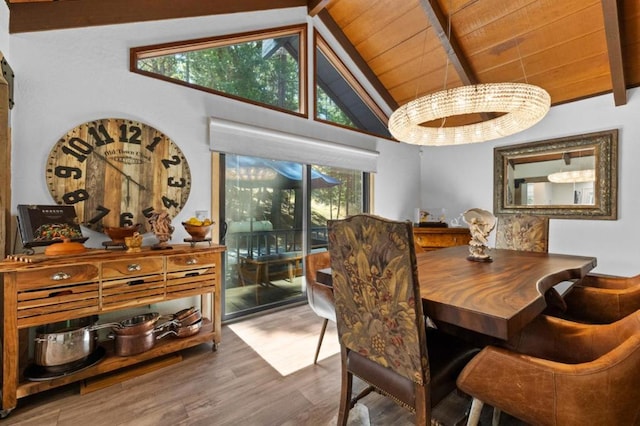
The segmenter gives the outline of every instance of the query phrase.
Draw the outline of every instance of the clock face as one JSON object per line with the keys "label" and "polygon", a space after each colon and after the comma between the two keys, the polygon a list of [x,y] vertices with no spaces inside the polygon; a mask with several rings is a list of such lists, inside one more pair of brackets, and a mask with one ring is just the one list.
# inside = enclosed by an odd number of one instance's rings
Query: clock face
{"label": "clock face", "polygon": [[82,225],[101,232],[105,226],[129,226],[139,223],[148,228],[147,219],[153,211],[166,210],[170,217],[175,217],[185,204],[189,195],[191,184],[190,170],[186,158],[176,144],[168,137],[154,128],[141,122],[117,118],[107,118],[84,123],[74,128],[61,137],[51,150],[47,161],[45,173],[49,191],[58,204],[73,205]]}

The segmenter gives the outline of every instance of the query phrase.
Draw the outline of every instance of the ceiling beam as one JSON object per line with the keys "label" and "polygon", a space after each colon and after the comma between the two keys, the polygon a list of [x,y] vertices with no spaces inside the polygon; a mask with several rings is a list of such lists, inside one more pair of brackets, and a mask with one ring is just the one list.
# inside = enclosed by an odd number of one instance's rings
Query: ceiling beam
{"label": "ceiling beam", "polygon": [[617,0],[601,0],[603,10],[604,24],[609,60],[610,71],[615,105],[619,106],[627,104],[626,89],[626,82],[624,74],[624,69],[621,42],[620,21]]}
{"label": "ceiling beam", "polygon": [[308,0],[308,15],[312,17],[317,15],[320,11],[326,8],[330,1],[331,0]]}
{"label": "ceiling beam", "polygon": [[63,29],[169,19],[173,19],[274,9],[307,6],[307,0],[216,0],[212,1],[190,0],[85,0],[77,1],[17,2],[10,2],[9,33]]}
{"label": "ceiling beam", "polygon": [[479,83],[454,36],[448,36],[448,29],[447,18],[438,4],[437,0],[420,0],[420,3],[440,41],[447,54],[449,61],[454,67],[464,85],[471,85]]}
{"label": "ceiling beam", "polygon": [[[446,52],[449,61],[454,67],[463,85],[474,85],[479,83],[479,82],[455,38],[451,32],[449,27],[448,20],[436,0],[420,0],[420,3],[441,43]],[[497,116],[492,112],[481,112],[480,115],[483,121],[490,120]]]}
{"label": "ceiling beam", "polygon": [[320,20],[351,59],[380,96],[381,96],[390,109],[394,110],[398,108],[398,104],[381,82],[362,57],[326,9],[322,9],[317,15]]}

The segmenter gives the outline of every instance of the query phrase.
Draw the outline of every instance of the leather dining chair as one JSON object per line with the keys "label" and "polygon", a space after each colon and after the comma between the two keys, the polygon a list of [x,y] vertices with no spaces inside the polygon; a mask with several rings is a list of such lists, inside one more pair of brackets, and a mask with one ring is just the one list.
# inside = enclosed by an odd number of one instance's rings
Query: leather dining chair
{"label": "leather dining chair", "polygon": [[470,361],[460,375],[457,382],[459,388],[474,398],[468,425],[476,425],[483,403],[488,404],[529,424],[547,426],[622,425],[636,425],[640,424],[640,332],[640,310],[620,320],[606,325],[583,324],[543,315],[539,316],[503,347],[487,346],[475,358]]}
{"label": "leather dining chair", "polygon": [[510,215],[505,214],[501,215],[497,215],[496,236],[496,240],[495,247],[499,249],[507,249],[523,251],[542,252],[548,252],[548,235],[549,219],[545,217],[531,215],[517,214]]}
{"label": "leather dining chair", "polygon": [[575,321],[602,324],[614,322],[627,316],[640,309],[640,275],[629,277],[623,277],[593,274],[589,274],[582,279],[576,282],[572,289],[564,298],[566,309],[557,316]]}
{"label": "leather dining chair", "polygon": [[307,288],[307,295],[308,303],[311,308],[319,317],[323,318],[323,323],[316,350],[314,360],[314,365],[317,361],[329,319],[335,323],[336,319],[333,291],[332,287],[316,281],[316,273],[318,270],[330,267],[330,256],[328,251],[308,254],[305,258],[305,272]]}
{"label": "leather dining chair", "polygon": [[[371,215],[362,214],[339,220],[328,221],[329,246],[336,311],[336,318],[341,350],[341,394],[337,425],[346,426],[350,410],[356,402],[371,392],[376,391],[415,413],[415,424],[420,425],[431,424],[431,408],[455,389],[455,381],[459,372],[479,350],[433,328],[426,328],[420,295],[411,223],[393,221]],[[352,398],[354,376],[360,378],[369,386]]]}

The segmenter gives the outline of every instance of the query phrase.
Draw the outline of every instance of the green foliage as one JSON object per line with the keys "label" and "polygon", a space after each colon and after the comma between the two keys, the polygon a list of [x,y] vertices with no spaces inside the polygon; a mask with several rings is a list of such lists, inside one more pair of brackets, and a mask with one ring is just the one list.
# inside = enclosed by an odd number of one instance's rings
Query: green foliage
{"label": "green foliage", "polygon": [[[285,47],[287,39],[276,40],[252,41],[234,45],[210,48],[138,60],[139,69],[163,75],[167,77],[261,103],[293,111],[299,111],[299,91],[300,87],[298,58],[291,55]],[[263,44],[268,42],[282,45],[268,56],[263,56]]]}

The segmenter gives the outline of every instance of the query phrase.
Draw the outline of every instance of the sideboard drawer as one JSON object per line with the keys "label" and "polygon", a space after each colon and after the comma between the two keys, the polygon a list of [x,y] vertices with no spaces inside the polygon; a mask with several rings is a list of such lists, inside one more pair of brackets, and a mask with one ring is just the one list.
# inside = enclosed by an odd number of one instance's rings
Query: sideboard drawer
{"label": "sideboard drawer", "polygon": [[464,245],[469,243],[471,236],[468,228],[441,228],[414,228],[413,231],[415,243],[427,251],[448,247]]}
{"label": "sideboard drawer", "polygon": [[467,242],[460,243],[464,237],[459,235],[445,234],[435,234],[427,236],[417,235],[415,239],[420,246],[429,247],[449,247],[453,246],[462,245]]}
{"label": "sideboard drawer", "polygon": [[201,253],[180,254],[182,255],[167,256],[167,272],[178,271],[185,270],[185,269],[206,267],[215,265],[220,257],[219,253],[213,252],[199,252]]}
{"label": "sideboard drawer", "polygon": [[17,291],[17,315],[19,328],[27,327],[59,321],[66,318],[75,318],[98,313],[99,287],[98,281],[78,284],[64,285]]}
{"label": "sideboard drawer", "polygon": [[101,310],[106,311],[156,303],[164,300],[165,296],[165,287],[164,274],[159,273],[145,276],[130,277],[125,279],[115,279],[102,282],[101,303]]}
{"label": "sideboard drawer", "polygon": [[35,289],[43,287],[56,287],[85,282],[97,281],[99,276],[99,268],[94,264],[84,264],[81,263],[73,265],[63,265],[59,267],[49,267],[20,271],[16,273],[17,291]]}
{"label": "sideboard drawer", "polygon": [[110,261],[102,263],[102,276],[104,279],[128,277],[140,276],[153,274],[162,273],[163,269],[163,257],[145,257],[143,258],[134,258],[123,260]]}
{"label": "sideboard drawer", "polygon": [[214,292],[217,284],[216,280],[217,274],[217,266],[215,265],[208,268],[195,269],[188,271],[178,271],[167,274],[166,291],[168,299],[172,299],[210,292]]}

